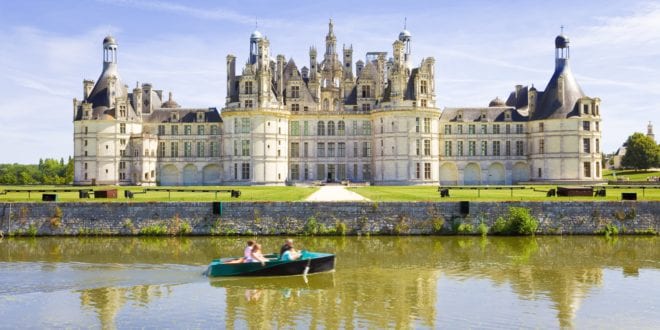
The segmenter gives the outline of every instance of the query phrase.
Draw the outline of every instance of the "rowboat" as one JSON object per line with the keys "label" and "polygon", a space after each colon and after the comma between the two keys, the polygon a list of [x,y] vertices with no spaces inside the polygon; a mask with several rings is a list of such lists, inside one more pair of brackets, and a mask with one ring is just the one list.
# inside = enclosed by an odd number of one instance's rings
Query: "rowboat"
{"label": "rowboat", "polygon": [[270,254],[264,256],[269,260],[262,265],[260,262],[236,263],[227,263],[238,258],[226,258],[214,259],[207,268],[206,275],[210,277],[233,276],[277,276],[300,275],[330,271],[334,269],[335,255],[333,254],[316,252],[302,251],[300,259],[294,260],[280,260],[278,254]]}

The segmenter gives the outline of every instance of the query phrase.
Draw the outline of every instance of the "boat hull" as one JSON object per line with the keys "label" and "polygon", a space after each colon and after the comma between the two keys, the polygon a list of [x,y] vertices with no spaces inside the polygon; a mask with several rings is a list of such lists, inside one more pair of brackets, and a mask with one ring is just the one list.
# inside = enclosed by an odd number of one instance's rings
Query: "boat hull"
{"label": "boat hull", "polygon": [[263,265],[257,262],[228,264],[224,262],[232,259],[214,259],[208,267],[206,274],[210,277],[231,276],[278,276],[301,275],[309,273],[318,273],[333,270],[335,263],[335,255],[331,254],[323,253],[308,252],[304,251],[300,260],[286,261],[276,259],[274,256],[267,256],[270,260]]}

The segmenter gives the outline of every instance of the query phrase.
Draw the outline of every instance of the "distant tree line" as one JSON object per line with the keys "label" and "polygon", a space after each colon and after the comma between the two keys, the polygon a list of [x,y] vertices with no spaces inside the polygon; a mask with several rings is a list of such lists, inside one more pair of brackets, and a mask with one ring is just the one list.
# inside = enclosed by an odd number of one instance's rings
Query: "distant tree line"
{"label": "distant tree line", "polygon": [[626,142],[626,152],[621,161],[621,165],[625,168],[631,168],[639,170],[660,167],[660,147],[652,138],[640,133],[635,133],[629,137]]}
{"label": "distant tree line", "polygon": [[62,157],[60,160],[54,159],[40,159],[38,165],[34,164],[0,164],[0,184],[5,185],[23,185],[40,184],[53,185],[68,184],[73,182],[74,168],[73,160],[70,156],[66,163]]}

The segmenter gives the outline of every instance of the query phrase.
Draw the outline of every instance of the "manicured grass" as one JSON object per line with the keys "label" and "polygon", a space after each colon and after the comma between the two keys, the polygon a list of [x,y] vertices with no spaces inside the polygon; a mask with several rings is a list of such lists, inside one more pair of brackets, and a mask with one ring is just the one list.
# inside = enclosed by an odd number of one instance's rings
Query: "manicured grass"
{"label": "manicured grass", "polygon": [[[227,190],[232,189],[239,190],[242,195],[238,198],[232,198],[229,192],[221,192],[217,193],[211,192],[184,192],[148,191],[144,193],[135,194],[133,199],[124,198],[124,191],[128,190],[134,193],[142,192],[145,187],[86,187],[52,186],[39,185],[41,186],[0,186],[0,192],[7,189],[56,190],[52,192],[33,192],[29,194],[25,192],[10,192],[5,195],[0,195],[0,201],[41,201],[42,193],[57,193],[58,201],[69,202],[75,201],[96,202],[123,202],[130,201],[134,202],[171,201],[232,201],[236,202],[247,201],[302,201],[318,189],[317,187],[264,186],[197,186],[175,187],[156,187],[152,189],[175,189],[198,190],[215,190],[220,189]],[[80,200],[78,192],[57,192],[57,190],[70,189],[78,189],[91,188],[95,190],[112,189],[118,189],[118,199],[94,199],[92,193],[92,198]]]}
{"label": "manicured grass", "polygon": [[660,189],[646,189],[644,190],[635,188],[627,189],[607,189],[607,197],[546,197],[546,192],[552,188],[556,188],[556,186],[531,186],[524,189],[515,189],[512,194],[510,189],[494,190],[469,190],[449,189],[450,197],[440,198],[439,193],[436,186],[368,186],[366,187],[350,187],[349,189],[373,201],[460,201],[464,200],[479,201],[588,201],[601,200],[616,201],[621,200],[621,192],[636,192],[639,200],[660,200]]}
{"label": "manicured grass", "polygon": [[656,170],[643,171],[627,170],[603,170],[603,179],[608,180],[614,180],[621,179],[631,181],[646,181],[650,178],[656,178],[660,177],[660,171]]}

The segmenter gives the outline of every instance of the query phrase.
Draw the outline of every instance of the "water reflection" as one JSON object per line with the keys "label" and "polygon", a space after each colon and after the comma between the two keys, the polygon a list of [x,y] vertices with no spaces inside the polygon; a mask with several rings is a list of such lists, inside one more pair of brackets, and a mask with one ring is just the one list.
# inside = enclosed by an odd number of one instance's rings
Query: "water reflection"
{"label": "water reflection", "polygon": [[[590,311],[584,305],[594,305],[592,297],[606,287],[630,285],[630,280],[648,280],[639,275],[645,270],[657,270],[660,265],[660,240],[656,237],[626,237],[615,239],[595,237],[478,238],[472,237],[313,237],[296,239],[298,247],[312,250],[337,253],[336,272],[309,275],[280,278],[238,278],[206,279],[200,275],[209,260],[220,255],[241,255],[245,238],[176,238],[154,239],[126,238],[81,238],[5,239],[0,242],[0,276],[14,291],[0,291],[0,298],[44,290],[44,282],[54,278],[72,282],[48,284],[78,294],[83,310],[94,311],[102,328],[113,328],[126,310],[149,312],[157,305],[175,306],[181,298],[192,299],[202,295],[207,301],[219,304],[218,310],[226,327],[273,328],[314,326],[328,328],[434,328],[471,321],[469,314],[461,319],[452,314],[451,305],[457,292],[474,305],[483,305],[484,301],[508,299],[501,295],[485,296],[485,292],[468,295],[475,281],[485,281],[494,287],[513,293],[516,300],[502,302],[514,307],[500,315],[502,309],[478,311],[486,318],[516,320],[515,325],[540,326],[533,316],[527,324],[522,314],[555,314],[555,321],[541,326],[574,327],[581,314]],[[281,244],[281,238],[258,238],[269,253]],[[619,272],[621,279],[617,282],[608,282],[605,271]],[[531,307],[525,302],[548,302],[547,310],[535,304]],[[660,316],[652,309],[649,321],[657,323]],[[632,291],[631,295],[643,298],[649,293]],[[0,311],[8,304],[0,299]],[[657,284],[652,281],[645,284],[652,288]],[[165,323],[170,316],[164,315],[161,322]],[[448,285],[458,291],[447,291]]]}

